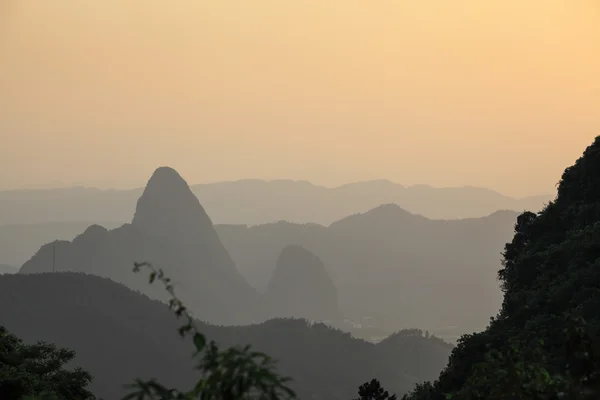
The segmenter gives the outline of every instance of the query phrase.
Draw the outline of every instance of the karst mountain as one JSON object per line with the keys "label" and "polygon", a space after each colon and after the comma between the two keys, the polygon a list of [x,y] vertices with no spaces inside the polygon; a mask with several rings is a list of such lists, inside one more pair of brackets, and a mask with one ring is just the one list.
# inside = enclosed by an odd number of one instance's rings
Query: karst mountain
{"label": "karst mountain", "polygon": [[299,245],[288,245],[281,252],[277,261],[276,267],[269,283],[266,295],[269,303],[272,316],[288,315],[292,317],[321,321],[328,320],[338,320],[342,317],[338,302],[337,290],[328,274],[322,261],[312,253]]}
{"label": "karst mountain", "polygon": [[244,279],[219,239],[210,218],[183,178],[173,168],[161,167],[154,172],[138,202],[132,222],[110,231],[98,225],[91,226],[72,241],[57,241],[45,245],[21,268],[20,273],[31,273],[49,271],[77,271],[107,277],[156,298],[164,298],[164,289],[148,285],[147,280],[135,274],[132,269],[135,262],[151,262],[156,268],[161,268],[172,278],[182,298],[198,318],[218,324],[234,324],[254,322],[263,319],[260,295]]}

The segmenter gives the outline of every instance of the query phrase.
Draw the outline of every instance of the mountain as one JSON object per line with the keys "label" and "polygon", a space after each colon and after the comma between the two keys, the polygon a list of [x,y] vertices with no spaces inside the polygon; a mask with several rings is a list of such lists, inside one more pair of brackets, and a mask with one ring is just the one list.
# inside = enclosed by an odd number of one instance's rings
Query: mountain
{"label": "mountain", "polygon": [[0,264],[0,275],[3,274],[13,274],[18,272],[18,269],[14,267],[8,265],[2,264]]}
{"label": "mountain", "polygon": [[379,206],[365,213],[349,216],[326,227],[314,224],[296,224],[285,222],[248,227],[243,225],[217,225],[216,230],[243,275],[257,288],[264,291],[271,277],[281,250],[289,245],[300,245],[318,257],[322,261],[338,292],[340,307],[345,315],[354,319],[366,316],[376,319],[378,326],[387,326],[389,331],[417,326],[436,331],[458,328],[464,332],[485,328],[491,314],[500,306],[502,297],[497,278],[503,243],[510,239],[517,213],[510,211],[500,211],[483,218],[455,220],[433,220],[407,212],[395,204]]}
{"label": "mountain", "polygon": [[[123,393],[122,385],[130,383],[136,378],[155,378],[167,385],[182,388],[189,388],[195,376],[192,369],[192,345],[178,337],[177,328],[179,324],[165,304],[150,299],[106,278],[78,273],[59,272],[25,275],[21,274],[0,276],[0,311],[3,326],[29,344],[41,340],[74,350],[76,354],[74,364],[90,372],[94,378],[90,388],[96,395],[106,399],[120,398]],[[391,345],[383,346],[372,344],[321,324],[310,324],[303,320],[279,319],[256,325],[236,327],[217,327],[198,322],[203,333],[223,346],[252,344],[256,350],[263,351],[279,361],[279,372],[293,378],[292,386],[302,399],[350,399],[358,385],[376,375],[385,386],[398,393],[404,393],[417,382],[434,377],[444,365],[452,347],[438,339],[412,335],[403,335]],[[141,282],[147,284],[146,276],[136,276]],[[420,366],[413,369],[413,362]]]}
{"label": "mountain", "polygon": [[454,350],[447,367],[435,382],[418,387],[408,400],[443,399],[545,399],[597,399],[600,395],[600,251],[600,137],[597,137],[576,162],[565,170],[559,184],[557,197],[538,214],[526,212],[518,216],[513,239],[505,245],[504,268],[499,271],[505,298],[500,311],[483,332],[466,335]]}
{"label": "mountain", "polygon": [[[518,211],[529,210],[538,211],[552,196],[538,196],[516,199],[485,188],[470,187],[436,188],[425,185],[405,186],[382,180],[354,183],[332,188],[321,187],[305,181],[279,180],[271,181],[251,180],[194,185],[192,189],[216,224],[262,224],[283,220],[299,223],[312,222],[327,225],[348,215],[365,211],[383,204],[394,203],[411,212],[435,219],[449,219],[481,217],[502,209]],[[61,189],[0,191],[0,225],[88,221],[99,224],[109,221],[125,222],[129,220],[144,189],[122,190],[105,190],[78,187]]]}
{"label": "mountain", "polygon": [[272,316],[286,316],[321,321],[342,319],[338,303],[337,290],[328,274],[322,261],[312,253],[300,246],[294,245],[287,245],[281,252],[277,261],[276,267],[269,282],[266,297],[270,307]]}
{"label": "mountain", "polygon": [[[135,213],[132,222],[132,226],[146,232],[162,241],[172,243],[176,248],[178,254],[198,265],[194,273],[202,273],[202,279],[210,282],[216,292],[251,293],[250,288],[237,270],[235,265],[229,254],[221,242],[214,228],[211,220],[197,198],[192,192],[188,185],[176,171],[170,168],[162,167],[155,171],[138,201]],[[219,282],[215,279],[219,274],[227,278],[226,282]]]}
{"label": "mountain", "polygon": [[[282,249],[289,245],[300,245],[321,259],[337,290],[340,307],[343,313],[355,320],[368,316],[375,331],[391,332],[399,329],[420,326],[448,337],[485,327],[489,315],[499,308],[502,296],[496,277],[503,243],[510,239],[517,213],[510,211],[498,211],[486,217],[457,220],[433,220],[410,213],[396,205],[387,204],[361,214],[351,215],[327,227],[315,224],[298,224],[283,222],[249,227],[242,225],[215,225],[222,247],[210,233],[203,240],[208,247],[216,249],[213,262],[223,266],[214,274],[227,275],[241,287],[245,287],[231,266],[233,261],[242,275],[257,289],[265,291],[275,269]],[[55,239],[71,239],[90,226],[85,223],[60,223],[41,225],[0,227],[0,247],[4,263],[11,264],[14,258],[27,260],[45,243],[39,254],[25,263],[24,270],[51,271],[53,254],[57,269],[84,271],[109,277],[153,296],[161,296],[161,292],[153,294],[130,275],[131,262],[152,259],[156,265],[195,271],[194,276],[182,278],[181,282],[198,280],[203,268],[198,268],[199,260],[208,259],[208,253],[198,248],[186,255],[163,236],[174,234],[180,241],[201,234],[190,225],[208,225],[197,199],[192,198],[178,179],[173,179],[173,184],[186,194],[188,205],[173,202],[173,210],[189,210],[190,220],[182,215],[171,217],[181,229],[161,225],[160,221],[144,221],[147,211],[136,213],[135,222],[109,231],[108,236],[94,229],[71,243],[59,241],[55,247],[51,242]],[[255,317],[252,311],[243,310],[238,318]],[[161,211],[167,203],[162,199],[153,206]],[[169,246],[169,251],[156,251],[162,246]],[[164,194],[173,191],[169,186],[165,186]],[[254,302],[250,293],[245,303]],[[163,234],[149,235],[149,229]],[[125,235],[138,238],[124,240]],[[231,256],[224,255],[223,246]],[[190,300],[197,303],[210,300]],[[89,234],[97,231],[95,239]],[[140,239],[148,236],[146,244]],[[447,300],[439,301],[441,295]],[[144,199],[141,207],[146,208]]]}
{"label": "mountain", "polygon": [[180,287],[182,297],[199,318],[216,323],[230,324],[256,321],[262,318],[259,296],[238,271],[234,263],[220,241],[208,216],[181,176],[172,169],[163,166],[154,172],[138,202],[132,223],[110,230],[95,224],[89,227],[72,241],[55,241],[45,245],[28,261],[20,268],[20,273],[30,273],[50,271],[78,271],[108,277],[156,298],[164,298],[164,293],[151,288],[134,275],[132,268],[134,262],[149,261],[164,269]]}

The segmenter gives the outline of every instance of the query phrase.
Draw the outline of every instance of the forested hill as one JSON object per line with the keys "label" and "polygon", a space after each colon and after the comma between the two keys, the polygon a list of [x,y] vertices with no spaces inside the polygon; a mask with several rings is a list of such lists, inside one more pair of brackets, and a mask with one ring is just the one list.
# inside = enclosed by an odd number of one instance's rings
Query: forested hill
{"label": "forested hill", "polygon": [[436,382],[419,386],[407,399],[411,400],[482,399],[600,399],[600,156],[600,136],[572,166],[566,169],[559,184],[557,197],[538,214],[526,212],[518,217],[513,240],[505,246],[504,267],[499,273],[504,292],[504,301],[500,311],[485,331],[463,337],[453,352],[449,364]]}
{"label": "forested hill", "polygon": [[[193,351],[192,345],[177,335],[178,323],[166,305],[131,290],[106,278],[76,273],[55,273],[4,275],[0,277],[0,324],[28,343],[43,340],[75,351],[75,364],[90,372],[93,378],[90,389],[95,395],[105,399],[119,399],[123,394],[123,384],[132,383],[135,378],[145,379],[155,378],[168,386],[186,388],[193,385],[195,376],[190,355]],[[436,338],[426,337],[421,333],[400,334],[386,342],[377,345],[352,337],[348,334],[321,324],[310,324],[303,320],[287,319],[276,319],[261,324],[237,327],[220,327],[200,324],[201,331],[224,346],[251,344],[257,351],[263,351],[279,361],[279,372],[293,378],[292,385],[301,399],[349,399],[354,395],[357,387],[373,377],[378,377],[385,386],[397,393],[405,393],[418,382],[435,377],[447,362],[452,346]],[[139,276],[142,281],[148,278]]]}

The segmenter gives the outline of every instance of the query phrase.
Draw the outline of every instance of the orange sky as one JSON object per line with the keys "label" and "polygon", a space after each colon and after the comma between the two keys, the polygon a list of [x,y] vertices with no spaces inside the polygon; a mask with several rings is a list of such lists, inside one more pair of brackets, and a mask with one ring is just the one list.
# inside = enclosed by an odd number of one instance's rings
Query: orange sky
{"label": "orange sky", "polygon": [[301,0],[206,1],[202,0],[0,0],[0,188],[83,184],[104,187],[141,187],[157,165],[173,165],[191,183],[248,178],[293,178],[328,185],[383,177],[404,184],[425,183],[437,186],[478,185],[518,196],[551,192],[563,169],[575,160],[600,131],[600,4],[595,0]]}

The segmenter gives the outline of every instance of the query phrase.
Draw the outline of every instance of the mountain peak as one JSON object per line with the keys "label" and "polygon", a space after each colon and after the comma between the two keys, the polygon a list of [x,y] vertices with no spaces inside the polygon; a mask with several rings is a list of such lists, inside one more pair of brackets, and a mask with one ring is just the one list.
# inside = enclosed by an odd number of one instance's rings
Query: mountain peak
{"label": "mountain peak", "polygon": [[181,238],[192,233],[203,227],[210,229],[212,222],[196,197],[190,189],[187,183],[176,170],[169,167],[161,167],[156,169],[149,180],[143,193],[138,201],[132,225],[154,235],[173,238]]}
{"label": "mountain peak", "polygon": [[329,227],[336,229],[347,228],[353,226],[363,226],[368,224],[374,227],[379,226],[386,226],[392,223],[402,223],[420,220],[427,220],[427,218],[417,214],[413,214],[407,211],[395,203],[390,203],[378,206],[364,213],[360,213],[349,216],[333,223]]}
{"label": "mountain peak", "polygon": [[184,190],[189,188],[187,183],[175,169],[165,166],[163,166],[156,169],[147,183],[145,190],[148,191],[162,191],[170,189],[175,189]]}
{"label": "mountain peak", "polygon": [[[174,246],[179,257],[190,266],[199,266],[193,270],[197,279],[210,282],[204,289],[205,298],[211,298],[206,294],[211,290],[217,292],[214,297],[222,299],[232,311],[244,317],[242,307],[234,303],[236,298],[247,305],[256,300],[256,294],[239,272],[229,254],[221,242],[214,228],[211,220],[197,198],[190,189],[186,181],[173,168],[161,167],[154,172],[138,202],[132,224],[134,228]],[[227,290],[236,291],[236,296],[227,295]]]}
{"label": "mountain peak", "polygon": [[428,219],[421,215],[412,213],[403,208],[395,203],[390,203],[386,204],[383,204],[370,210],[362,214],[358,214],[366,218],[378,220],[386,220],[390,219],[396,221],[426,220]]}

